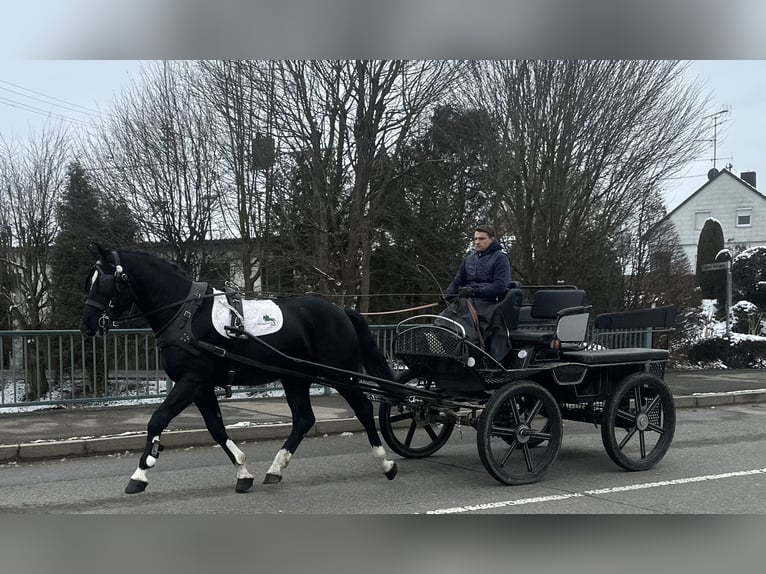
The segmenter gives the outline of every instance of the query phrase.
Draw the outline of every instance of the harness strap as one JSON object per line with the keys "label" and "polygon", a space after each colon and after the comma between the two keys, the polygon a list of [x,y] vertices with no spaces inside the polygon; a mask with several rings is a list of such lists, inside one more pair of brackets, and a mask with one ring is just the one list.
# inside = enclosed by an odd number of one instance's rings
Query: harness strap
{"label": "harness strap", "polygon": [[227,286],[224,290],[227,301],[230,308],[230,325],[226,326],[226,330],[231,336],[239,338],[246,338],[246,335],[241,334],[244,327],[244,315],[242,298],[241,293],[237,290]]}
{"label": "harness strap", "polygon": [[191,320],[196,312],[202,306],[203,296],[207,292],[208,284],[204,282],[192,282],[189,294],[186,299],[172,319],[155,334],[158,348],[163,349],[168,346],[177,346],[197,356],[201,353],[196,344],[196,339],[193,333]]}

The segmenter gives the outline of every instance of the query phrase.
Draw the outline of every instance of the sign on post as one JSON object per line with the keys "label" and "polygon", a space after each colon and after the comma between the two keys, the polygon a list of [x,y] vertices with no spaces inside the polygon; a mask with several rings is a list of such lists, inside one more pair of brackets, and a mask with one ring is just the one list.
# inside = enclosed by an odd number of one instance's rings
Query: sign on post
{"label": "sign on post", "polygon": [[726,310],[725,308],[726,316],[726,338],[730,338],[730,316],[731,304],[732,288],[731,265],[731,258],[725,261],[706,264],[701,265],[701,271],[727,270],[726,277]]}

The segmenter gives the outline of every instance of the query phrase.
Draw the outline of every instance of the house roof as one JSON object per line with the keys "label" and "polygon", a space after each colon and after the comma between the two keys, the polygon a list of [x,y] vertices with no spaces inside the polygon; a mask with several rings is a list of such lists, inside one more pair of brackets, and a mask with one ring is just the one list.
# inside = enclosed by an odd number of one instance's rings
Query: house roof
{"label": "house roof", "polygon": [[723,169],[715,178],[710,179],[671,211],[662,220],[668,219],[683,206],[699,194],[716,179],[725,175],[734,179],[735,180],[747,189],[751,191],[760,199],[766,201],[766,197],[755,188],[745,181],[727,169]]}
{"label": "house roof", "polygon": [[671,220],[672,215],[699,194],[716,179],[725,175],[731,177],[747,189],[751,190],[759,199],[766,201],[766,197],[755,188],[745,181],[727,169],[723,169],[715,178],[710,179],[682,202],[653,225],[651,227],[645,234],[645,236],[651,235],[657,229],[666,222]]}

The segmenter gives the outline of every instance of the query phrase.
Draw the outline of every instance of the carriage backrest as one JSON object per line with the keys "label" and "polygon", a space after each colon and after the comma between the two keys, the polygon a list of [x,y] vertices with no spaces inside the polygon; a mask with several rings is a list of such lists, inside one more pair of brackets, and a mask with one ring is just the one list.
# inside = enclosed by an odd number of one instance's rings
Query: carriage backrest
{"label": "carriage backrest", "polygon": [[657,328],[668,328],[672,326],[675,320],[676,314],[676,310],[674,306],[664,306],[653,308],[622,312],[606,313],[598,315],[595,320],[594,325],[597,329],[634,329]]}
{"label": "carriage backrest", "polygon": [[576,289],[543,289],[536,292],[530,310],[530,317],[533,319],[545,319],[552,320],[556,319],[559,311],[566,308],[584,305],[585,299],[585,291]]}

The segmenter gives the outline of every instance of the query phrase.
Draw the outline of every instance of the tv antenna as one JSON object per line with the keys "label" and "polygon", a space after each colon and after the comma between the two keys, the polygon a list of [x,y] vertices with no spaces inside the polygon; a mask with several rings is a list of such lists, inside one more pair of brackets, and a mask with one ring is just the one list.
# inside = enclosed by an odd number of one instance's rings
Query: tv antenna
{"label": "tv antenna", "polygon": [[713,123],[714,131],[712,140],[713,146],[713,156],[712,160],[714,169],[716,168],[717,154],[717,126],[725,121],[720,119],[721,116],[728,113],[730,111],[725,108],[704,118],[705,119],[713,119]]}

